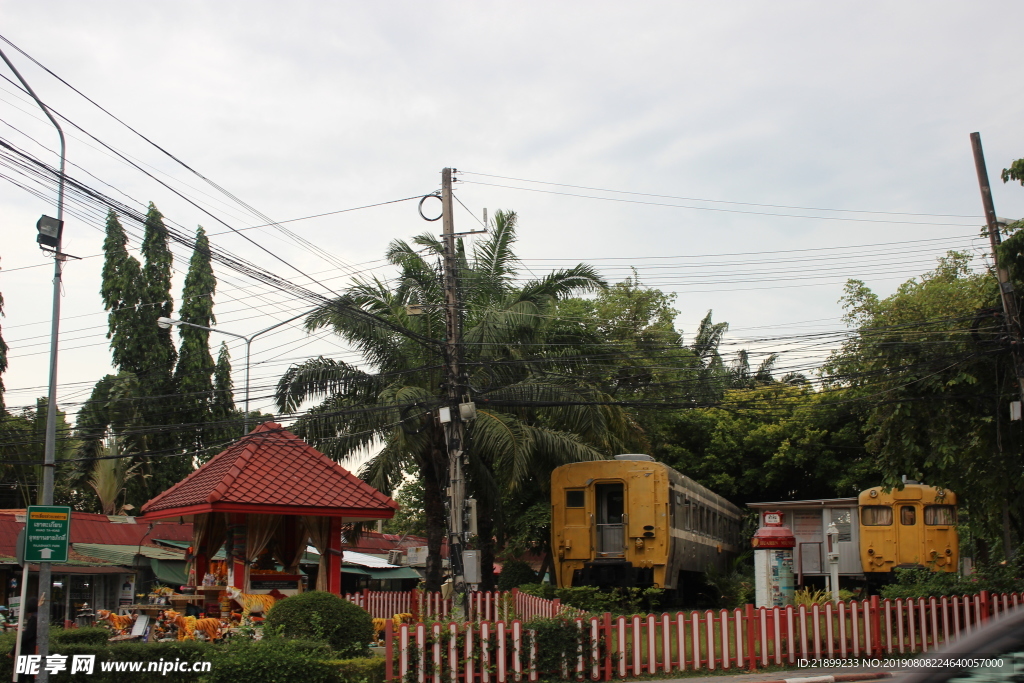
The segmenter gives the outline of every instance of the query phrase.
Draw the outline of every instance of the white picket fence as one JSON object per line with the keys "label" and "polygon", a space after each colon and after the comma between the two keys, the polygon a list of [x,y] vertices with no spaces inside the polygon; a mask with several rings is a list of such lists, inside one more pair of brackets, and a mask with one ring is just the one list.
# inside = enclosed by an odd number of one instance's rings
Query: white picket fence
{"label": "white picket fence", "polygon": [[388,625],[385,633],[387,680],[412,676],[420,683],[504,683],[508,681],[537,680],[543,674],[561,674],[563,678],[602,680],[695,670],[733,669],[795,664],[798,659],[843,658],[881,658],[891,655],[928,652],[962,637],[996,615],[1022,606],[1021,594],[981,595],[881,601],[877,598],[834,604],[778,608],[753,608],[624,616],[568,614],[581,635],[577,648],[563,655],[561,672],[538,672],[537,649],[546,645],[535,641],[522,624],[533,617],[556,615],[554,600],[545,605],[526,596],[513,598],[519,619],[494,621],[478,620],[459,624],[442,622]]}

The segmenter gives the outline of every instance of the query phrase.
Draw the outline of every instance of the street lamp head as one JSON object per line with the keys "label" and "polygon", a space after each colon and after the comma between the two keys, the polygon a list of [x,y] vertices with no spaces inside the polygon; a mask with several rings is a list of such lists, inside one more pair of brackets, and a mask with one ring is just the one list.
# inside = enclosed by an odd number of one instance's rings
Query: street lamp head
{"label": "street lamp head", "polygon": [[178,326],[182,324],[181,320],[164,317],[159,317],[157,320],[157,324],[160,328],[164,329],[168,329],[173,326]]}
{"label": "street lamp head", "polygon": [[37,221],[36,227],[38,232],[37,238],[37,242],[42,246],[56,249],[60,242],[64,222],[48,216],[44,215]]}

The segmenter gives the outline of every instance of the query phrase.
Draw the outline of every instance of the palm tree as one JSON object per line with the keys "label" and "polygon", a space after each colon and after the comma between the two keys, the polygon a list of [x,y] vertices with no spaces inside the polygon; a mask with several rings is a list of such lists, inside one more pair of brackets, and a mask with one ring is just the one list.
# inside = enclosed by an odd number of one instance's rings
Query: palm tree
{"label": "palm tree", "polygon": [[[553,467],[565,462],[604,458],[629,444],[639,430],[625,412],[585,379],[585,359],[568,347],[544,344],[557,299],[605,288],[605,283],[590,266],[582,264],[518,284],[515,252],[517,214],[498,211],[490,234],[467,254],[461,238],[457,243],[465,352],[460,389],[477,404],[477,417],[467,428],[468,481],[478,500],[478,527],[486,589],[493,583],[493,524],[500,514],[500,492],[544,483]],[[423,483],[428,545],[427,590],[441,588],[441,548],[445,527],[444,488],[448,470],[448,450],[442,426],[434,419],[434,411],[448,402],[444,332],[442,243],[428,233],[408,242],[394,241],[386,257],[400,272],[391,283],[379,279],[357,280],[342,295],[311,314],[306,321],[309,332],[330,327],[361,353],[365,367],[321,357],[290,368],[278,382],[277,403],[282,412],[294,410],[310,398],[321,401],[296,422],[297,433],[338,461],[361,449],[379,448],[359,474],[379,490],[389,493],[414,473]]]}

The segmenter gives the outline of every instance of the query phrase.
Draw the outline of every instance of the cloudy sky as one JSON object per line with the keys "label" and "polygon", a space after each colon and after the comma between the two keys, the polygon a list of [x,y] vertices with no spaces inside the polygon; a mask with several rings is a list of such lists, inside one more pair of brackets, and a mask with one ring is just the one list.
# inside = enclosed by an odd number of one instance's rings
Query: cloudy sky
{"label": "cloudy sky", "polygon": [[[517,210],[525,275],[588,260],[616,281],[635,267],[645,283],[678,293],[679,328],[689,335],[707,310],[732,325],[731,345],[770,349],[773,343],[752,340],[842,329],[838,301],[845,279],[858,276],[884,295],[953,247],[983,253],[981,209],[968,134],[981,131],[1000,216],[1024,216],[1024,188],[999,183],[997,172],[1024,153],[1024,102],[1018,44],[1024,9],[1020,2],[734,2],[730,3],[514,2],[77,2],[0,0],[3,36],[174,156],[253,208],[242,206],[118,123],[5,44],[1,46],[42,98],[67,119],[69,174],[130,205],[154,201],[171,222],[190,232],[202,223],[219,246],[318,291],[343,287],[355,272],[386,275],[379,260],[388,242],[430,230],[409,201],[285,224],[294,236],[268,226],[245,234],[317,280],[314,284],[228,229],[282,221],[426,194],[438,188],[441,167],[459,168],[457,229],[473,229],[484,208]],[[15,185],[24,181],[4,167],[0,181],[0,289],[7,305],[2,331],[11,347],[7,404],[22,407],[46,392],[51,269],[34,243],[34,222],[54,204]],[[64,250],[85,258],[66,267],[59,400],[71,411],[109,367],[104,314],[98,294],[102,227],[97,218],[68,216]],[[221,268],[216,310],[221,327],[245,335],[296,313],[308,304]],[[268,407],[267,390],[289,363],[317,353],[351,357],[330,338],[309,338],[294,324],[254,344],[254,407]],[[53,164],[57,138],[30,100],[0,79],[0,138]],[[822,350],[792,339],[778,341],[785,367],[800,367]],[[102,145],[112,147],[153,176],[132,167]]]}

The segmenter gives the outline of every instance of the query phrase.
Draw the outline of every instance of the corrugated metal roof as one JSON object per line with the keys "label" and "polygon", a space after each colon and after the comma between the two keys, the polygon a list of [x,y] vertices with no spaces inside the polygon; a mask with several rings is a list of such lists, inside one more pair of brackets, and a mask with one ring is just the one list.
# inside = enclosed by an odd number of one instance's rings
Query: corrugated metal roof
{"label": "corrugated metal roof", "polygon": [[73,543],[74,550],[83,555],[96,558],[104,561],[123,566],[132,566],[136,556],[140,554],[146,558],[162,560],[184,560],[184,551],[152,546],[141,546],[103,544]]}
{"label": "corrugated metal roof", "polygon": [[[173,522],[156,522],[151,532],[148,525],[134,523],[135,518],[129,518],[133,523],[116,523],[104,515],[73,511],[71,523],[71,543],[111,544],[116,545],[152,545],[152,538],[159,538],[190,541],[192,537],[192,525]],[[12,557],[16,555],[15,547],[17,536],[24,525],[24,508],[13,510],[0,510],[0,555]]]}

